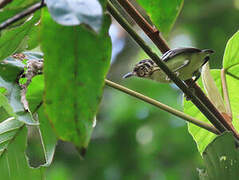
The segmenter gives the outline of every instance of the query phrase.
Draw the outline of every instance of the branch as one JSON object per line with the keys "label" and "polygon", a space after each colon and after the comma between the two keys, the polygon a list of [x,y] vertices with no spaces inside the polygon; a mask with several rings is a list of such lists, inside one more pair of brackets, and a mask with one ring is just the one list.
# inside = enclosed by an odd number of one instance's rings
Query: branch
{"label": "branch", "polygon": [[[108,10],[112,15],[118,22],[131,36],[140,46],[156,64],[160,67],[171,80],[185,93],[187,97],[189,97],[192,101],[198,108],[207,118],[220,132],[223,132],[227,130],[223,125],[210,111],[190,90],[175,74],[171,72],[169,68],[161,60],[146,44],[142,39],[131,27],[118,12],[110,2],[108,0],[107,8]],[[235,135],[237,138],[236,134]]]}
{"label": "branch", "polygon": [[23,18],[39,9],[40,9],[45,6],[45,4],[41,2],[38,2],[27,9],[17,14],[11,18],[7,19],[7,20],[0,24],[0,31],[4,29],[17,21]]}
{"label": "branch", "polygon": [[215,134],[219,134],[218,130],[216,128],[209,124],[196,119],[182,112],[172,108],[155,100],[141,94],[125,87],[115,83],[106,79],[105,80],[106,85],[107,85],[115,89],[117,89],[134,97],[150,104],[161,109],[174,115],[183,119],[184,120],[194,124],[211,132]]}
{"label": "branch", "polygon": [[169,47],[163,38],[160,34],[159,30],[154,26],[151,26],[137,10],[128,0],[117,0],[119,3],[124,9],[141,28],[154,43],[159,49],[162,53],[164,53],[171,49]]}
{"label": "branch", "polygon": [[29,60],[27,63],[27,69],[25,74],[24,75],[26,79],[26,83],[22,84],[20,84],[21,90],[21,101],[23,105],[25,110],[28,112],[30,112],[28,102],[26,97],[27,89],[32,80],[32,78],[39,74],[43,69],[43,62],[33,60]]}
{"label": "branch", "polygon": [[13,1],[11,0],[4,0],[0,2],[0,9],[4,7],[9,3]]}

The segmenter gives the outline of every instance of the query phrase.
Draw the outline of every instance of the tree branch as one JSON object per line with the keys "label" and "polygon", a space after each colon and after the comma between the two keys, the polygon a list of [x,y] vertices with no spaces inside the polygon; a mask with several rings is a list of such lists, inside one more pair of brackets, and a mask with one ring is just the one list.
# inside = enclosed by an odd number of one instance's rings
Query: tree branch
{"label": "tree branch", "polygon": [[137,10],[128,0],[117,0],[119,3],[124,9],[141,28],[154,43],[159,49],[162,53],[164,53],[171,49],[169,47],[163,38],[160,34],[160,32],[155,26],[151,26],[145,19]]}
{"label": "tree branch", "polygon": [[4,0],[0,2],[0,9],[4,7],[9,3],[13,1],[11,0]]}
{"label": "tree branch", "polygon": [[155,100],[141,94],[125,87],[115,83],[106,79],[105,80],[106,85],[107,85],[115,89],[117,89],[134,97],[150,104],[161,109],[174,115],[183,119],[184,120],[194,124],[211,132],[215,134],[219,134],[219,132],[216,128],[211,125],[207,123],[196,119],[182,112],[172,108]]}
{"label": "tree branch", "polygon": [[39,9],[40,9],[45,6],[45,4],[41,2],[38,2],[27,9],[17,14],[11,18],[7,19],[7,20],[0,24],[0,31],[4,29],[17,21],[23,18]]}

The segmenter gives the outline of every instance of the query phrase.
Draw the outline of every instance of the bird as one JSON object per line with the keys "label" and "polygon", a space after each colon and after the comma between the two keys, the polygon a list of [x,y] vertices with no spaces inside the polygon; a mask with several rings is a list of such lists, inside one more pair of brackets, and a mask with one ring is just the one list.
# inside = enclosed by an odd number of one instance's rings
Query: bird
{"label": "bird", "polygon": [[[210,58],[209,56],[215,52],[211,49],[207,49],[201,50],[197,48],[189,47],[185,47],[187,48],[180,48],[172,49],[168,51],[161,56],[161,60],[165,63],[172,72],[176,74],[177,77],[184,81],[189,79],[194,78],[193,82],[196,82],[199,78],[201,74],[201,69],[204,64],[208,62]],[[145,59],[140,61],[134,66],[133,71],[128,73],[123,76],[123,78],[127,78],[135,76],[137,77],[149,79],[162,83],[172,83],[172,81],[158,66],[155,62],[150,59]]]}

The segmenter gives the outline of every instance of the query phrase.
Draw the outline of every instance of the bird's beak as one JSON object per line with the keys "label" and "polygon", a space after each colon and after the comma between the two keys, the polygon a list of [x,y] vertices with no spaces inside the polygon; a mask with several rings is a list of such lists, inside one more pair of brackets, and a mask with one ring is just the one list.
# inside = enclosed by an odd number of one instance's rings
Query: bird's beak
{"label": "bird's beak", "polygon": [[135,74],[134,72],[130,72],[126,74],[122,77],[124,78],[128,78],[136,75]]}

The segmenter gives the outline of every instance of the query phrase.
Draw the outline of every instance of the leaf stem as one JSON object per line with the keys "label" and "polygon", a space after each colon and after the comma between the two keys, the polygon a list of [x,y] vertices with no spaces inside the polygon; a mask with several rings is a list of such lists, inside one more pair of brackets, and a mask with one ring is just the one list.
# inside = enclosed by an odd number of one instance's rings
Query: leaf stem
{"label": "leaf stem", "polygon": [[226,70],[226,74],[227,74],[237,80],[239,80],[239,77],[227,71]]}
{"label": "leaf stem", "polygon": [[194,124],[211,132],[215,134],[219,134],[219,132],[216,128],[209,124],[205,122],[199,120],[173,108],[157,101],[144,95],[132,90],[120,85],[109,80],[105,79],[105,84],[113,88],[121,91],[136,98],[148,103],[163,110],[172,114],[183,119],[184,120]]}
{"label": "leaf stem", "polygon": [[41,2],[39,2],[31,6],[27,9],[23,11],[8,19],[2,23],[0,25],[0,31],[4,29],[17,21],[23,18],[39,9],[45,6],[45,4]]}
{"label": "leaf stem", "polygon": [[[146,44],[142,39],[132,28],[124,19],[118,12],[111,3],[112,2],[108,1],[107,8],[108,10],[112,15],[118,22],[131,36],[140,46],[148,55],[165,73],[186,95],[188,97],[192,100],[192,101],[198,108],[220,132],[223,132],[227,130],[224,126],[215,116],[190,90],[175,74],[171,72],[169,68],[161,60]],[[236,134],[235,135],[237,138]]]}
{"label": "leaf stem", "polygon": [[227,83],[226,80],[225,69],[221,69],[221,77],[222,87],[223,95],[226,107],[227,114],[232,118],[232,112],[230,102],[228,91]]}

